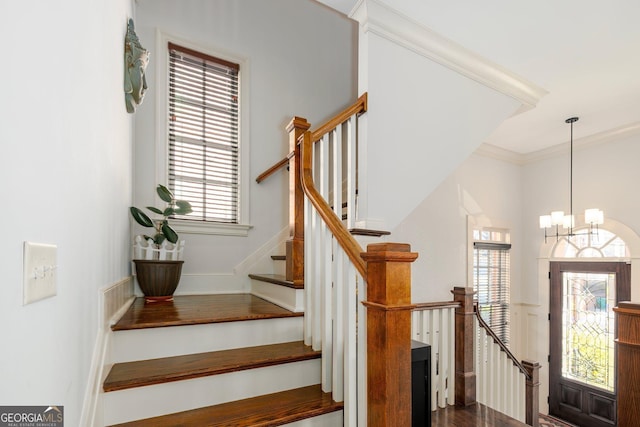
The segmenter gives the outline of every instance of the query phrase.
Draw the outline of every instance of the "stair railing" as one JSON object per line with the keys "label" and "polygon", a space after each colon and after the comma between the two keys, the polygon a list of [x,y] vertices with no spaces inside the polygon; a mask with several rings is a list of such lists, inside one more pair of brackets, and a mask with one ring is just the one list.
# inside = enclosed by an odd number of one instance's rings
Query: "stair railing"
{"label": "stair railing", "polygon": [[532,426],[538,426],[539,402],[539,363],[524,360],[520,363],[479,315],[473,300],[474,288],[456,287],[452,290],[455,300],[447,302],[416,303],[412,318],[412,339],[431,345],[431,405],[432,411],[449,405],[468,406],[479,402]]}
{"label": "stair railing", "polygon": [[527,361],[519,362],[506,345],[483,319],[476,303],[474,310],[476,315],[474,324],[475,346],[475,370],[477,377],[476,397],[478,402],[504,413],[529,425],[538,426],[538,395],[533,393],[538,386],[538,374],[539,364]]}
{"label": "stair railing", "polygon": [[410,301],[410,265],[417,257],[406,244],[381,243],[369,245],[365,253],[342,221],[343,200],[352,210],[346,216],[355,219],[356,139],[356,124],[359,107],[346,117],[339,117],[313,132],[301,130],[300,156],[293,155],[289,163],[302,166],[292,172],[300,175],[300,183],[304,193],[303,214],[296,211],[294,217],[304,217],[304,232],[293,236],[303,235],[305,307],[305,343],[322,352],[322,387],[325,392],[331,392],[335,401],[344,401],[344,426],[405,426],[411,424],[411,395],[410,312],[413,307]]}
{"label": "stair railing", "polygon": [[431,370],[430,374],[431,398],[430,406],[432,411],[454,404],[455,394],[455,310],[461,305],[457,302],[451,301],[445,302],[418,303],[412,314],[412,338],[417,341],[431,345]]}

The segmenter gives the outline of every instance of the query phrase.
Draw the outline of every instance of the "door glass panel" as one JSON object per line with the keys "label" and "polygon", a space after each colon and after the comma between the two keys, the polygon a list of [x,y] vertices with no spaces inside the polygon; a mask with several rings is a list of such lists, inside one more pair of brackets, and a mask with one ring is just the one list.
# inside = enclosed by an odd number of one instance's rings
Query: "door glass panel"
{"label": "door glass panel", "polygon": [[562,376],[566,378],[613,392],[615,375],[614,344],[614,318],[612,309],[615,304],[615,273],[587,273],[563,272],[563,298],[562,317],[563,321],[562,340]]}

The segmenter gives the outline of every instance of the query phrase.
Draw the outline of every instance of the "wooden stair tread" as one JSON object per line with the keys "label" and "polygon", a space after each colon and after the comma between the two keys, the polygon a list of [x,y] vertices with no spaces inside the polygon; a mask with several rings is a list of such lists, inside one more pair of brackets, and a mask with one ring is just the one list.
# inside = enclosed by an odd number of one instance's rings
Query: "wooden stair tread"
{"label": "wooden stair tread", "polygon": [[219,294],[215,295],[199,295],[175,296],[173,301],[167,302],[145,303],[144,298],[137,298],[120,320],[111,327],[113,331],[173,326],[215,323],[289,317],[301,317],[303,313],[292,312],[251,294]]}
{"label": "wooden stair tread", "polygon": [[121,363],[114,364],[103,385],[105,392],[189,379],[281,364],[319,358],[322,353],[313,350],[302,342],[302,341],[258,346],[154,359]]}
{"label": "wooden stair tread", "polygon": [[320,385],[314,385],[262,396],[167,415],[119,424],[111,427],[184,427],[188,426],[207,427],[223,426],[228,427],[242,427],[246,426],[259,427],[273,427],[344,409],[343,404],[332,401],[331,394],[322,392]]}
{"label": "wooden stair tread", "polygon": [[357,228],[352,228],[354,229],[349,229],[349,232],[353,235],[367,236],[376,237],[380,237],[385,235],[389,235],[392,234],[388,231],[378,230],[367,229]]}
{"label": "wooden stair tread", "polygon": [[303,284],[294,284],[294,282],[286,280],[285,275],[275,274],[249,274],[249,278],[256,280],[283,286],[296,289],[304,289]]}

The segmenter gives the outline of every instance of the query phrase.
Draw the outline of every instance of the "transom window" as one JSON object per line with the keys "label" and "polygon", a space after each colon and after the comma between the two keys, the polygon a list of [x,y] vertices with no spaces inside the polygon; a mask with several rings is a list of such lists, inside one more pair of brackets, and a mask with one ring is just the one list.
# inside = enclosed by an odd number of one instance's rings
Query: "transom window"
{"label": "transom window", "polygon": [[191,201],[193,213],[178,218],[211,222],[237,224],[239,217],[239,106],[238,97],[239,65],[204,53],[169,43],[169,115],[168,119],[169,157],[169,186],[178,199]]}
{"label": "transom window", "polygon": [[575,232],[582,233],[571,237],[564,237],[560,238],[554,247],[552,254],[552,258],[629,258],[630,254],[629,250],[625,242],[619,237],[613,233],[604,229],[600,229],[591,234],[578,230]]}

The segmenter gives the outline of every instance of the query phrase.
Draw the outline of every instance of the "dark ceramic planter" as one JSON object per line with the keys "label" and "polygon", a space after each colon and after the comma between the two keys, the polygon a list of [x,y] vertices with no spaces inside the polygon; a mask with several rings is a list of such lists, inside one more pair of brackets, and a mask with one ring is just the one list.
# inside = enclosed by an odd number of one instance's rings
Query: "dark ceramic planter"
{"label": "dark ceramic planter", "polygon": [[174,293],[180,280],[183,261],[147,260],[133,260],[136,267],[136,276],[140,287],[145,296],[146,302],[168,301],[172,301]]}

